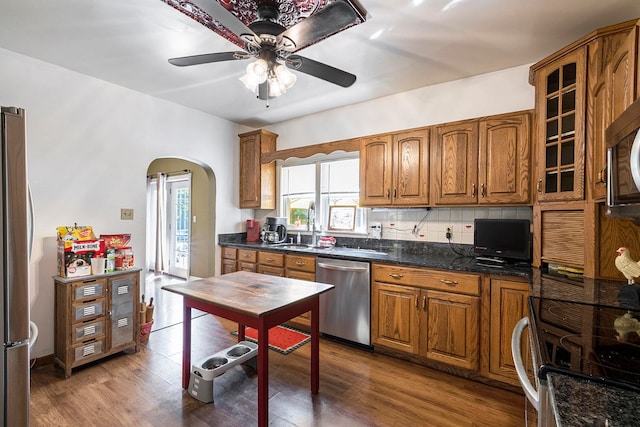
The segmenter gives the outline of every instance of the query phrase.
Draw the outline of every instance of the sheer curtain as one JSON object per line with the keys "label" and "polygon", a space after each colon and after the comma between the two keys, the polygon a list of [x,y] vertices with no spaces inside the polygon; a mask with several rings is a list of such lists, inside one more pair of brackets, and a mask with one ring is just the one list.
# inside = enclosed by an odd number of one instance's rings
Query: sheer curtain
{"label": "sheer curtain", "polygon": [[166,227],[167,213],[166,186],[167,178],[166,174],[159,173],[154,177],[148,178],[147,187],[148,200],[147,201],[148,228],[147,232],[148,236],[154,236],[147,239],[148,246],[147,251],[149,258],[148,270],[153,271],[157,275],[164,273],[167,253],[166,240]]}

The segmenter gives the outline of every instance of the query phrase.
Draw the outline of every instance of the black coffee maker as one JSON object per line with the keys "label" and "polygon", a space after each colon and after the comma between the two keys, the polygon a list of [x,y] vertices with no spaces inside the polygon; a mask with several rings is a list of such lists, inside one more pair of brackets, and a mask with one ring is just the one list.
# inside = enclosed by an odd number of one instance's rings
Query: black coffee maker
{"label": "black coffee maker", "polygon": [[266,221],[262,229],[261,238],[263,242],[272,244],[285,242],[287,235],[287,217],[266,217]]}

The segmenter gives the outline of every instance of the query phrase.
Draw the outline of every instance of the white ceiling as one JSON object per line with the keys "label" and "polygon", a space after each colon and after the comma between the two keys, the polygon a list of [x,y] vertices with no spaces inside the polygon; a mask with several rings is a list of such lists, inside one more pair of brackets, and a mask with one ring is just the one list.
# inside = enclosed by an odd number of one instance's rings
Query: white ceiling
{"label": "white ceiling", "polygon": [[0,4],[0,47],[157,97],[253,127],[259,127],[338,107],[430,85],[535,62],[599,27],[640,17],[640,0],[359,0],[370,14],[368,21],[300,51],[301,55],[356,74],[357,83],[346,89],[298,72],[298,82],[284,95],[271,101],[268,108],[241,84],[238,78],[243,75],[246,61],[234,61],[179,68],[168,64],[167,58],[197,54],[239,50],[236,46],[159,0],[3,0]]}

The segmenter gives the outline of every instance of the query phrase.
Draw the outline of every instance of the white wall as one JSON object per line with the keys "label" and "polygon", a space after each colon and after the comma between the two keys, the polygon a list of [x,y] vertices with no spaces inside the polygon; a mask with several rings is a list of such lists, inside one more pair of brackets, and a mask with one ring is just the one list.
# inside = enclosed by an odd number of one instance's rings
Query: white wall
{"label": "white wall", "polygon": [[[237,134],[245,129],[225,120],[160,100],[5,50],[0,48],[0,105],[24,107],[27,112],[28,173],[34,206],[34,244],[30,267],[31,318],[39,325],[40,333],[33,355],[37,357],[53,354],[54,290],[52,276],[56,274],[56,226],[75,224],[92,225],[96,233],[131,233],[137,266],[144,266],[145,236],[146,169],[155,158],[169,156],[193,159],[209,165],[213,169],[218,184],[216,210],[216,234],[241,231],[241,213],[238,207],[238,151]],[[120,221],[120,208],[134,208],[134,221]],[[233,161],[219,153],[232,153]]]}

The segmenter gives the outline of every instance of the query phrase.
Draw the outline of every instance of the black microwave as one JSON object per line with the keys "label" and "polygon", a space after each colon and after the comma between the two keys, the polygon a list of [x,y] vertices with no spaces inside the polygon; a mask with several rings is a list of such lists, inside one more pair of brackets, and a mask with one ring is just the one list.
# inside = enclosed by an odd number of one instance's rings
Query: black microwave
{"label": "black microwave", "polygon": [[624,111],[606,130],[607,150],[607,214],[611,216],[631,219],[635,222],[640,222],[640,97]]}

